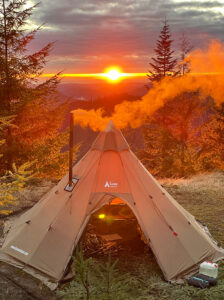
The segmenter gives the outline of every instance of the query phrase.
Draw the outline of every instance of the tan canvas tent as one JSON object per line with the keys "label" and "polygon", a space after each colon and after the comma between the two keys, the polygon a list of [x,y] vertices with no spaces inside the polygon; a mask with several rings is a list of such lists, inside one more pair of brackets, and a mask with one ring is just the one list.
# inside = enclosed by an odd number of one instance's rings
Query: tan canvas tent
{"label": "tan canvas tent", "polygon": [[224,251],[206,232],[201,225],[162,188],[131,151],[121,132],[115,129],[111,121],[106,130],[100,133],[88,152],[73,168],[73,178],[77,179],[76,184],[72,192],[65,191],[65,187],[68,182],[68,174],[33,207],[14,221],[5,237],[0,253],[0,259],[21,268],[44,281],[48,281],[56,285],[62,278],[68,263],[87,223],[92,213],[96,211],[114,198],[118,198],[124,201],[134,213],[163,273],[166,280],[173,280],[190,275],[196,270],[201,262],[208,259],[214,261],[224,258]]}

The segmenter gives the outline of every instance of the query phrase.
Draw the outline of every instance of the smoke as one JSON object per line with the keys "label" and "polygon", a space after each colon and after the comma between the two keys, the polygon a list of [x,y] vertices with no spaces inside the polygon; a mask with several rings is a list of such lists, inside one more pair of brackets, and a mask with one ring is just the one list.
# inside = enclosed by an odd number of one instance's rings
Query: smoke
{"label": "smoke", "polygon": [[188,58],[190,60],[192,73],[193,72],[214,73],[223,73],[224,71],[224,44],[218,41],[214,40],[212,40],[207,50],[197,49],[192,52],[191,53]]}
{"label": "smoke", "polygon": [[125,101],[115,106],[113,114],[110,116],[104,116],[104,111],[101,109],[93,110],[88,110],[78,109],[73,111],[75,123],[80,125],[83,127],[90,126],[95,131],[104,130],[109,120],[112,120],[117,128],[121,129],[127,127],[129,124],[132,128],[136,128],[142,125],[147,117],[152,115],[167,102],[171,100],[184,92],[191,92],[199,90],[202,98],[210,95],[218,106],[224,102],[224,44],[218,41],[212,41],[206,50],[197,49],[192,52],[187,59],[190,61],[192,72],[186,75],[174,78],[170,77],[166,77],[158,83],[154,83],[154,85],[142,99],[133,102]]}

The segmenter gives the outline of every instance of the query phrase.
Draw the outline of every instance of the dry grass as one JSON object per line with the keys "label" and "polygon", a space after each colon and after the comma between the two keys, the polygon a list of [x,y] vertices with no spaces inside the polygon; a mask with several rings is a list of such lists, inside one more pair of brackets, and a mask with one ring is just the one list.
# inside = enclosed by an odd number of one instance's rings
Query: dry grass
{"label": "dry grass", "polygon": [[179,179],[175,180],[171,179],[167,179],[160,182],[169,193],[186,209],[191,213],[198,219],[206,224],[214,237],[224,246],[224,173],[216,172],[217,173],[196,175],[190,179]]}
{"label": "dry grass", "polygon": [[159,180],[160,184],[168,186],[177,185],[182,188],[186,187],[186,190],[192,189],[196,191],[198,190],[202,191],[203,190],[209,190],[207,189],[215,190],[219,189],[219,192],[223,194],[224,192],[224,173],[222,172],[216,172],[212,173],[204,174],[199,174],[194,176],[189,179],[181,179],[183,178],[177,179],[165,179]]}

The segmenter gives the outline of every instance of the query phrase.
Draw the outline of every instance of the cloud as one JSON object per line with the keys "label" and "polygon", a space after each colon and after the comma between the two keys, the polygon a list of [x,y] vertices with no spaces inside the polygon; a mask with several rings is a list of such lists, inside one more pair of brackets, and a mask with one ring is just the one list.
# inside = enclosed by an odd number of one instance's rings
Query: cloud
{"label": "cloud", "polygon": [[[88,68],[93,68],[95,62],[95,70],[101,72],[100,68],[107,63],[116,61],[125,67],[134,68],[145,70],[148,68],[148,62],[165,17],[167,18],[171,28],[174,39],[178,40],[181,31],[185,30],[194,45],[197,47],[212,38],[218,38],[222,40],[223,36],[224,8],[224,1],[210,1],[140,0],[139,1],[133,0],[112,1],[102,0],[66,0],[62,1],[58,0],[50,1],[43,1],[39,7],[35,9],[32,20],[36,24],[45,24],[42,31],[37,35],[37,39],[32,45],[32,49],[35,49],[50,41],[57,41],[51,56],[53,60],[49,65],[49,70],[57,67],[57,60],[61,69],[66,68],[66,72],[72,72],[73,68],[79,72],[88,72]],[[132,56],[139,57],[139,60],[132,58]]]}

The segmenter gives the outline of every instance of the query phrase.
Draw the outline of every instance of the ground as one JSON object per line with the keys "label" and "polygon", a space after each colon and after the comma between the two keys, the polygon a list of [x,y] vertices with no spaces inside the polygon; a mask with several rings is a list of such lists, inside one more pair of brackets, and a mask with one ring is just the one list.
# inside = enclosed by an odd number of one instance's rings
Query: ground
{"label": "ground", "polygon": [[[224,300],[224,263],[219,261],[219,270],[218,285],[209,289],[201,290],[191,287],[186,284],[181,286],[177,285],[172,285],[164,281],[160,270],[151,251],[141,242],[133,240],[122,246],[118,252],[113,254],[113,258],[119,258],[117,267],[120,274],[126,274],[129,281],[129,285],[123,299],[144,300],[166,299],[179,300]],[[164,187],[178,202],[198,219],[207,225],[214,238],[224,247],[224,174],[217,172],[217,173],[198,175],[189,179],[167,179],[160,182]],[[56,299],[59,293],[52,293],[31,277],[18,270],[1,263],[0,266],[0,298],[9,300],[42,299]],[[52,186],[52,183],[47,182],[40,183],[26,191],[26,201],[31,205],[44,193]],[[107,256],[93,254],[96,263],[107,261]],[[65,295],[63,299],[86,299],[81,297],[76,292],[75,296]],[[60,287],[60,292],[69,288],[70,284],[68,283]],[[33,201],[28,201],[30,196]],[[35,191],[35,198],[32,191]],[[18,210],[17,205],[14,210]]]}

